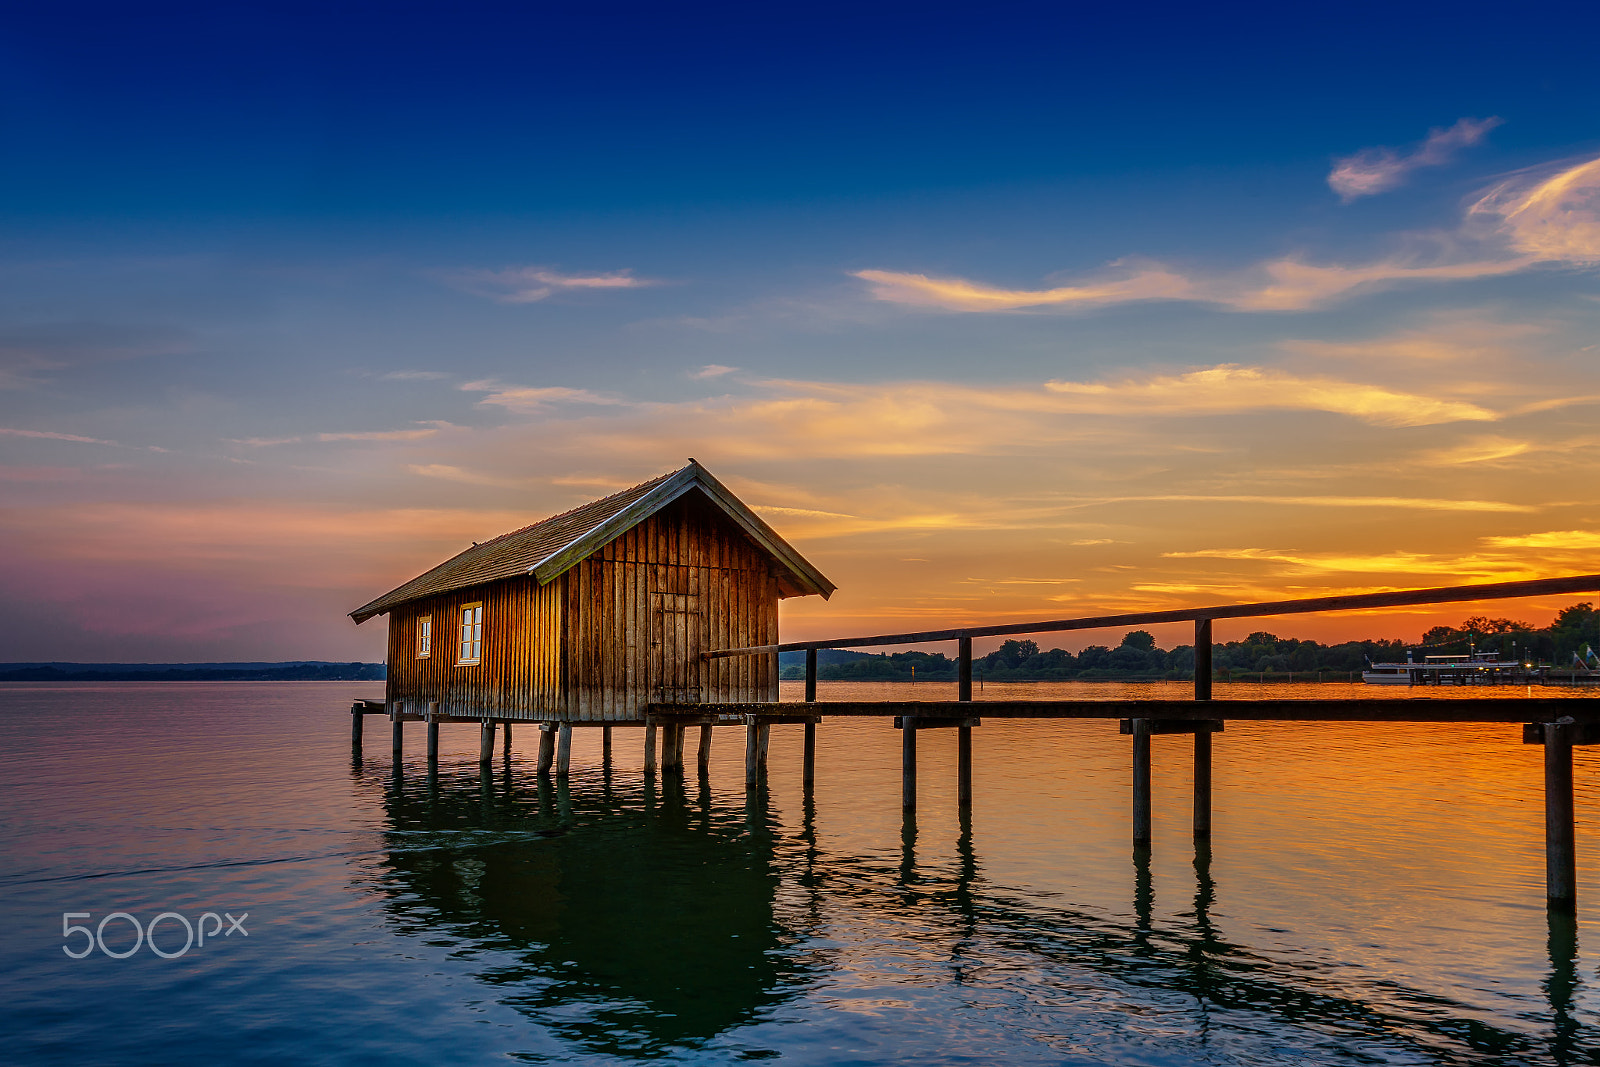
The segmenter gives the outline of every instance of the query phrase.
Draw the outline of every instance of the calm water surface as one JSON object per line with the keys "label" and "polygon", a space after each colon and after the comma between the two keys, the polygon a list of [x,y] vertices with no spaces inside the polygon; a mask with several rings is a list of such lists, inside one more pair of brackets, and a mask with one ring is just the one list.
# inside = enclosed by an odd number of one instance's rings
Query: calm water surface
{"label": "calm water surface", "polygon": [[[924,734],[918,816],[901,819],[898,733],[885,722],[828,721],[819,731],[818,784],[810,797],[800,787],[800,727],[775,727],[768,783],[746,796],[741,730],[720,730],[708,779],[642,776],[642,730],[617,730],[613,764],[602,766],[598,731],[577,731],[570,786],[538,780],[533,729],[518,728],[511,756],[480,776],[475,728],[445,726],[438,776],[427,774],[421,726],[412,726],[402,767],[391,764],[386,723],[370,718],[365,757],[351,760],[347,707],[352,698],[382,695],[371,683],[0,685],[0,918],[0,1060],[16,1064],[658,1062],[1181,1064],[1600,1064],[1600,834],[1593,832],[1600,768],[1588,749],[1577,754],[1580,923],[1550,925],[1543,904],[1541,756],[1513,726],[1230,724],[1215,742],[1215,839],[1198,852],[1188,832],[1189,739],[1155,738],[1156,840],[1146,854],[1131,850],[1129,744],[1111,723],[988,722],[975,732],[975,801],[968,819],[954,805],[954,731]],[[91,927],[118,910],[147,923],[160,913],[249,915],[238,930],[165,960],[143,946],[126,959],[64,954],[63,912],[88,912]],[[1185,696],[1183,683],[986,685],[979,698]],[[1335,685],[1219,685],[1217,696],[1398,696],[1409,691]],[[822,684],[822,698],[951,698],[942,685]],[[134,947],[133,927],[117,918],[101,934],[111,953]],[[184,928],[169,917],[155,935],[164,952],[183,948]],[[1506,690],[1449,695],[1494,700]]]}

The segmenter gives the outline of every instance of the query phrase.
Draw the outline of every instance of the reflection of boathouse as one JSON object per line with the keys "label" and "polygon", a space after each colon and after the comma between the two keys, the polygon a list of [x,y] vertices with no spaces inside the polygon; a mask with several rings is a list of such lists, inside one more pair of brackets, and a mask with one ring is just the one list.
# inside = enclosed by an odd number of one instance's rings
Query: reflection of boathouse
{"label": "reflection of boathouse", "polygon": [[776,655],[702,660],[702,651],[773,644],[778,641],[777,600],[792,596],[833,593],[834,585],[694,460],[675,472],[470,548],[352,613],[357,624],[385,612],[390,615],[387,702],[418,714],[435,702],[440,715],[532,721],[641,722],[650,703],[777,701]]}
{"label": "reflection of boathouse", "polygon": [[612,796],[608,783],[574,790],[544,782],[532,790],[507,783],[489,807],[475,778],[387,794],[392,843],[383,880],[393,914],[406,926],[418,925],[431,938],[448,937],[464,959],[486,950],[477,978],[499,990],[505,1001],[590,1053],[623,1058],[704,1042],[791,998],[807,979],[810,965],[793,947],[799,914],[777,908],[780,874],[774,851],[777,829],[764,801],[745,808],[691,801],[680,780],[644,795]]}

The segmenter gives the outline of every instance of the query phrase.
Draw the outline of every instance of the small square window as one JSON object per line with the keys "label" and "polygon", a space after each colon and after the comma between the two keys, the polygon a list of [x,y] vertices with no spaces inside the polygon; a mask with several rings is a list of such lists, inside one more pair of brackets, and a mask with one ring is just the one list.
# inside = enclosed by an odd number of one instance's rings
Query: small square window
{"label": "small square window", "polygon": [[429,658],[431,653],[431,641],[432,619],[430,614],[418,618],[416,626],[416,633],[417,641],[416,658]]}
{"label": "small square window", "polygon": [[460,631],[458,664],[463,665],[475,664],[480,661],[482,641],[482,626],[483,604],[479,602],[462,606],[460,617]]}

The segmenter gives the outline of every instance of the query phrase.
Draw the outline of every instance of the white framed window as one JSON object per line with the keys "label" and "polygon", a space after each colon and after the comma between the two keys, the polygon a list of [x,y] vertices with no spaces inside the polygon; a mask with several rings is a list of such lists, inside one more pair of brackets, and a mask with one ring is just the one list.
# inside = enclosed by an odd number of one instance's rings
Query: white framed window
{"label": "white framed window", "polygon": [[416,658],[429,658],[431,653],[431,642],[432,620],[431,615],[425,615],[418,618],[416,626]]}
{"label": "white framed window", "polygon": [[460,633],[458,665],[478,664],[481,655],[483,606],[481,602],[463,605],[460,615]]}

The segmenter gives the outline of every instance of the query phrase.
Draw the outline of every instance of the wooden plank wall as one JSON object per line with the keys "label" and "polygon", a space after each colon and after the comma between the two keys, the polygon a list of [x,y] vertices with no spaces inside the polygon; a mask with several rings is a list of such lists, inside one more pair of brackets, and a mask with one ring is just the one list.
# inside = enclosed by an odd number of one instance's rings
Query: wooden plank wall
{"label": "wooden plank wall", "polygon": [[567,576],[567,676],[571,718],[582,721],[638,721],[645,705],[655,702],[734,701],[764,702],[778,700],[776,656],[754,656],[702,661],[700,651],[777,642],[777,586],[769,558],[715,508],[691,492],[578,564]]}
{"label": "wooden plank wall", "polygon": [[[438,701],[447,714],[477,715],[487,711],[496,717],[539,720],[560,718],[563,708],[561,669],[566,575],[541,588],[533,578],[513,578],[403,605],[390,614],[387,699],[407,701],[408,710],[421,710],[429,701]],[[461,607],[480,601],[484,604],[481,658],[476,665],[459,665],[458,660]],[[431,655],[423,660],[416,657],[416,621],[423,615],[433,616]]]}

